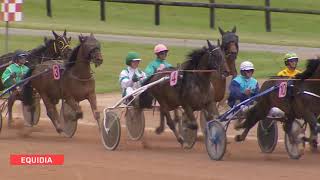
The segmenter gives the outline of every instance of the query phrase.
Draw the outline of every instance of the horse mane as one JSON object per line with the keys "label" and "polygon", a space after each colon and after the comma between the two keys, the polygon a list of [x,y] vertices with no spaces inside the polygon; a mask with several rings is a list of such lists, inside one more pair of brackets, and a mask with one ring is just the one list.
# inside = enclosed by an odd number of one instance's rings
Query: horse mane
{"label": "horse mane", "polygon": [[320,63],[320,59],[309,59],[306,65],[306,68],[304,72],[303,70],[303,72],[296,75],[295,78],[303,80],[306,79],[310,78],[314,74]]}
{"label": "horse mane", "polygon": [[72,67],[75,63],[75,62],[77,59],[77,55],[79,51],[80,47],[80,45],[79,45],[73,49],[70,57],[65,66],[66,66],[66,69],[68,69]]}
{"label": "horse mane", "polygon": [[39,45],[38,47],[28,51],[29,54],[34,55],[38,54],[42,52],[46,49],[46,46],[44,45]]}
{"label": "horse mane", "polygon": [[207,52],[207,48],[205,47],[204,47],[200,49],[196,49],[191,52],[187,55],[187,61],[185,61],[182,65],[182,69],[190,69],[188,70],[196,69],[198,66],[199,61],[197,60],[201,59],[202,56]]}

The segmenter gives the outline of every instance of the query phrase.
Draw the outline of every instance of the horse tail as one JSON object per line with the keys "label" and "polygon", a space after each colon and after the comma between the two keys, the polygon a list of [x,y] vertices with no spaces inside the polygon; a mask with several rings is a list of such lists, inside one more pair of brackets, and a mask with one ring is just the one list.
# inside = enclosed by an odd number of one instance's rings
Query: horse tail
{"label": "horse tail", "polygon": [[[34,101],[33,96],[33,89],[31,83],[31,81],[28,81],[24,86],[22,90],[22,101],[24,105],[28,105],[30,106],[32,105]],[[31,76],[33,71],[31,68],[26,74],[24,77],[25,78],[27,78]]]}

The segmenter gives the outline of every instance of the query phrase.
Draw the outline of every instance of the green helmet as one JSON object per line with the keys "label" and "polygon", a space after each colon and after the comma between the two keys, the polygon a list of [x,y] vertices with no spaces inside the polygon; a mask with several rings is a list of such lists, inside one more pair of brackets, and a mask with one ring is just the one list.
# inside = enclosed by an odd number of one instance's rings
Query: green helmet
{"label": "green helmet", "polygon": [[297,57],[296,53],[287,53],[284,58],[284,62],[285,61],[292,59],[298,59],[298,55]]}
{"label": "green helmet", "polygon": [[141,61],[140,55],[136,52],[128,52],[128,53],[125,60],[126,65],[130,66],[132,61]]}

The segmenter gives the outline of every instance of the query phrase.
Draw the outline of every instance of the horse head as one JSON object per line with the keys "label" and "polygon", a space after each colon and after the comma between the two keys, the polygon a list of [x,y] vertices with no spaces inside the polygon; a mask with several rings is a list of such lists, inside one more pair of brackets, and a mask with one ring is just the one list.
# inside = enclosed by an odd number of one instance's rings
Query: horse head
{"label": "horse head", "polygon": [[308,59],[306,66],[306,68],[303,72],[296,75],[295,78],[304,80],[305,79],[314,78],[312,79],[320,78],[320,58],[316,58],[318,59]]}
{"label": "horse head", "polygon": [[208,69],[215,70],[217,70],[218,74],[223,75],[221,76],[225,76],[224,77],[229,75],[230,71],[225,60],[223,53],[220,47],[218,46],[212,45],[210,41],[208,39],[207,41],[208,47],[207,51],[208,57],[207,55],[208,65]]}
{"label": "horse head", "polygon": [[80,35],[79,38],[80,44],[82,51],[82,56],[90,62],[94,63],[96,67],[102,64],[103,60],[101,53],[101,46],[99,41],[95,39],[94,35],[91,32],[90,36],[84,36]]}
{"label": "horse head", "polygon": [[231,31],[226,31],[226,32],[219,27],[219,31],[222,37],[222,43],[220,47],[224,51],[226,60],[229,68],[231,70],[231,74],[234,78],[237,74],[237,73],[235,61],[237,57],[239,51],[239,47],[238,42],[239,44],[239,38],[236,34],[236,28],[235,25]]}
{"label": "horse head", "polygon": [[58,35],[53,29],[52,32],[55,38],[54,41],[52,48],[53,48],[54,52],[55,53],[64,59],[68,59],[68,58],[70,55],[72,50],[70,46],[71,41],[71,37],[68,38],[66,34],[66,30],[64,30],[64,32],[62,36]]}

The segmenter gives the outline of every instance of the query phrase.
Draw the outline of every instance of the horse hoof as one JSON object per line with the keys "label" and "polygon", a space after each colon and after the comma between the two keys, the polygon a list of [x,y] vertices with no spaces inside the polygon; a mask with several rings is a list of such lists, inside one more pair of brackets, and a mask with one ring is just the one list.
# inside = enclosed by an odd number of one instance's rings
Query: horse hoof
{"label": "horse hoof", "polygon": [[83,112],[77,112],[76,115],[76,119],[82,119],[83,117]]}
{"label": "horse hoof", "polygon": [[55,130],[60,134],[64,131],[63,130],[59,128]]}
{"label": "horse hoof", "polygon": [[192,130],[197,130],[198,128],[198,127],[197,123],[191,123],[187,125],[188,128]]}
{"label": "horse hoof", "polygon": [[177,139],[179,143],[183,146],[184,146],[184,142],[183,138],[180,137]]}
{"label": "horse hoof", "polygon": [[310,146],[311,152],[316,153],[318,152],[318,144],[317,140],[312,140],[312,143],[311,141]]}
{"label": "horse hoof", "polygon": [[241,135],[236,135],[234,139],[235,139],[236,142],[240,142],[243,141],[241,137]]}
{"label": "horse hoof", "polygon": [[159,134],[158,135],[162,133],[163,133],[164,129],[163,127],[158,127],[159,128],[156,128],[155,132],[157,133],[155,134]]}
{"label": "horse hoof", "polygon": [[97,121],[100,120],[100,112],[95,112],[94,116]]}

